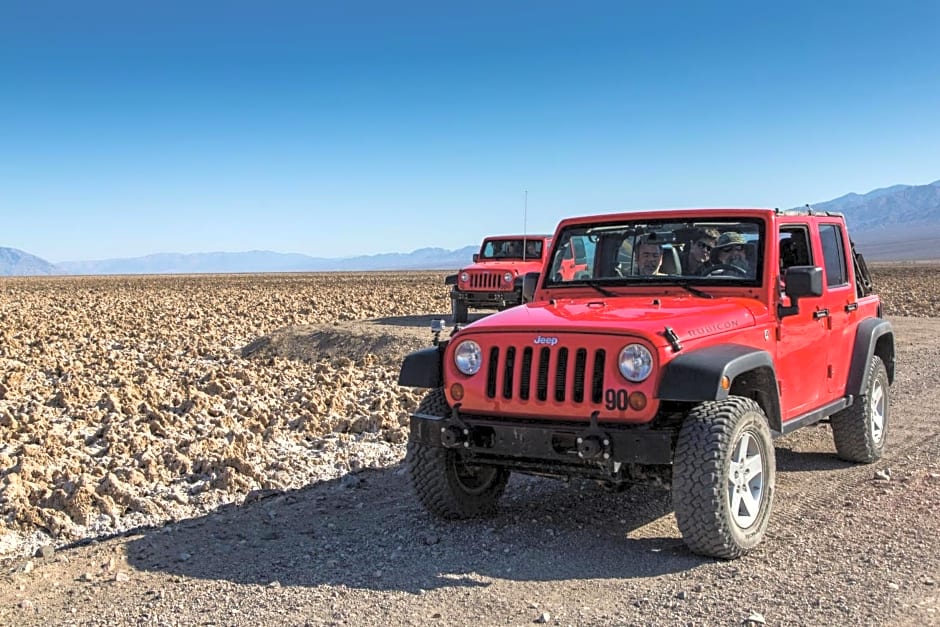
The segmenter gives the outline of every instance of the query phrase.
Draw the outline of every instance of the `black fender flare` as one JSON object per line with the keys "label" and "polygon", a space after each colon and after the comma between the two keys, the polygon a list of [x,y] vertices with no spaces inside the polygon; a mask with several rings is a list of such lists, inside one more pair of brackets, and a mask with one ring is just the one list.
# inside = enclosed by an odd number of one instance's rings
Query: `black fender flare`
{"label": "black fender flare", "polygon": [[869,364],[873,356],[877,354],[884,361],[888,376],[889,383],[893,383],[895,372],[895,346],[893,328],[889,321],[881,318],[867,318],[859,323],[856,332],[855,343],[852,354],[846,390],[846,394],[857,396],[862,395],[868,386]]}
{"label": "black fender flare", "polygon": [[452,274],[446,276],[444,282],[445,286],[448,285],[456,285],[457,283],[458,274]]}
{"label": "black fender flare", "polygon": [[435,388],[443,386],[442,364],[443,360],[443,346],[438,346],[419,350],[406,355],[402,363],[398,381],[399,385],[404,386],[426,388]]}
{"label": "black fender flare", "polygon": [[[660,400],[695,403],[713,400],[724,400],[735,388],[736,379],[742,378],[738,381],[739,387],[742,383],[759,390],[757,401],[761,404],[767,416],[770,428],[779,430],[781,425],[780,401],[773,358],[769,352],[748,346],[735,344],[724,344],[681,353],[664,367],[656,395]],[[721,383],[723,377],[728,377],[730,384],[726,390]]]}

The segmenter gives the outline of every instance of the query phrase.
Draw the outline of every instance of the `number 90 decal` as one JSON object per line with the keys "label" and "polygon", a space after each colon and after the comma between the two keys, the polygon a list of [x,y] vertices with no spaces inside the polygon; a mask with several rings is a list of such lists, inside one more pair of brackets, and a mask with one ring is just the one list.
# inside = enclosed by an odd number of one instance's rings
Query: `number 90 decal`
{"label": "number 90 decal", "polygon": [[624,411],[629,408],[629,401],[628,403],[629,392],[624,389],[617,389],[609,388],[605,390],[604,398],[605,400],[605,408],[608,410],[615,410]]}

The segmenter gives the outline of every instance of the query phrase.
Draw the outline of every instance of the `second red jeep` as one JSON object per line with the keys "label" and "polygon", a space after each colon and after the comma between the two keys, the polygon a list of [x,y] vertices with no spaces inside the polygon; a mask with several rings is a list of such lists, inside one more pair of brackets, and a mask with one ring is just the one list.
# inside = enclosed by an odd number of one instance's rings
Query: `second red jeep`
{"label": "second red jeep", "polygon": [[552,238],[548,235],[505,235],[485,238],[478,253],[473,254],[473,263],[445,279],[445,285],[452,285],[451,298],[453,323],[460,324],[468,322],[470,308],[500,310],[522,303],[522,279],[526,273],[540,271],[543,264],[543,252],[547,252]]}

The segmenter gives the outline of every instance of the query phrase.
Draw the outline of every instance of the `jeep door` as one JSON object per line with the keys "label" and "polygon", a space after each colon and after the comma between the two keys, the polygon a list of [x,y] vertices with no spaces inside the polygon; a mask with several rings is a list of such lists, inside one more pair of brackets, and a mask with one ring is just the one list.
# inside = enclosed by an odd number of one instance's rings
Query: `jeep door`
{"label": "jeep door", "polygon": [[[799,300],[799,313],[780,318],[776,361],[783,421],[788,420],[808,412],[823,404],[823,398],[827,395],[828,343],[828,320],[820,317],[819,310],[824,308],[824,297],[805,297]],[[780,299],[787,304],[789,299],[783,295],[783,278],[788,267],[795,266],[820,265],[817,261],[820,254],[811,244],[809,223],[780,224],[777,236],[780,265],[781,288]]]}
{"label": "jeep door", "polygon": [[839,220],[821,220],[817,226],[824,273],[824,285],[823,306],[827,313],[826,320],[829,331],[827,346],[827,388],[831,399],[844,395],[847,381],[852,349],[855,342],[855,333],[857,322],[857,300],[853,277],[850,272],[849,253],[851,249],[844,226]]}

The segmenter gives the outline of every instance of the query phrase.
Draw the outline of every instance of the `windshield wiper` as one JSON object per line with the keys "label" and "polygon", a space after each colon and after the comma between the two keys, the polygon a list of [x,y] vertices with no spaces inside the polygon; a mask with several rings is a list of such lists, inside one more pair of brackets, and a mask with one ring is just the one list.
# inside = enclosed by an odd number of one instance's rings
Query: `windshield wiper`
{"label": "windshield wiper", "polygon": [[715,297],[711,294],[710,294],[692,286],[686,281],[676,281],[674,284],[685,289],[694,295],[698,296],[702,298],[711,299]]}
{"label": "windshield wiper", "polygon": [[583,283],[593,288],[603,295],[605,296],[612,297],[617,295],[617,293],[611,291],[601,286],[597,280],[583,280]]}

